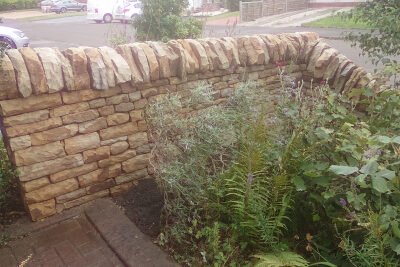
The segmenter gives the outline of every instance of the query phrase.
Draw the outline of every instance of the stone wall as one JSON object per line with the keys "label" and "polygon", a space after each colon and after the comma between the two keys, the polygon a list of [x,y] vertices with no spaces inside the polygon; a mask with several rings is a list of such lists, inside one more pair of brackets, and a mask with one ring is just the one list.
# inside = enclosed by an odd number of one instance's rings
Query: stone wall
{"label": "stone wall", "polygon": [[215,105],[223,102],[243,80],[251,79],[257,81],[259,85],[270,90],[271,95],[277,95],[280,86],[276,62],[281,62],[287,69],[289,65],[293,76],[298,80],[303,79],[309,84],[312,80],[317,84],[323,79],[327,80],[339,91],[345,91],[368,84],[371,80],[366,72],[328,45],[314,33],[296,33],[292,34],[266,35],[171,41],[165,44],[156,42],[138,43],[118,46],[115,50],[109,47],[91,48],[87,47],[71,48],[61,52],[55,48],[25,48],[7,51],[0,68],[0,88],[1,128],[10,158],[18,171],[22,194],[27,208],[33,220],[38,220],[97,198],[118,195],[136,184],[137,180],[149,177],[151,171],[148,167],[151,146],[143,113],[148,102],[165,95],[167,91],[183,95],[202,82],[211,84],[215,91]]}

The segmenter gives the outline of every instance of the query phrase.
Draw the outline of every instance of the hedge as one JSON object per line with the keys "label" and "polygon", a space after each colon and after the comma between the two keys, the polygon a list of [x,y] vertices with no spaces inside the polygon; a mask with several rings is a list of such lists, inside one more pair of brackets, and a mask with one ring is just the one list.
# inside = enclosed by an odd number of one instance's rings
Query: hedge
{"label": "hedge", "polygon": [[38,7],[38,2],[39,4],[40,0],[0,0],[0,11],[14,10],[19,9],[25,9]]}

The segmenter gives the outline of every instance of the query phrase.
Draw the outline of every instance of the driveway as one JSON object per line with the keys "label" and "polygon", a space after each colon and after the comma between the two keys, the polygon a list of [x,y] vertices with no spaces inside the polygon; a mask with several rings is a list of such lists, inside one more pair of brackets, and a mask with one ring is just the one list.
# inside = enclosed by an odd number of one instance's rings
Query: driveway
{"label": "driveway", "polygon": [[[62,50],[70,47],[85,46],[91,46],[95,47],[107,45],[111,46],[110,38],[120,38],[126,35],[126,41],[134,42],[134,28],[129,24],[123,24],[116,22],[109,24],[97,24],[91,21],[87,20],[85,16],[75,16],[56,19],[29,22],[9,19],[5,19],[3,25],[17,28],[23,30],[31,39],[31,47],[57,47]],[[244,26],[206,25],[203,35],[203,37],[215,37],[269,33],[312,31],[319,33],[321,37],[326,38],[328,43],[340,51],[349,58],[372,72],[376,67],[369,62],[368,58],[360,55],[361,51],[358,47],[353,47],[348,43],[342,40],[342,29],[335,29],[299,27],[274,27],[251,25]]]}

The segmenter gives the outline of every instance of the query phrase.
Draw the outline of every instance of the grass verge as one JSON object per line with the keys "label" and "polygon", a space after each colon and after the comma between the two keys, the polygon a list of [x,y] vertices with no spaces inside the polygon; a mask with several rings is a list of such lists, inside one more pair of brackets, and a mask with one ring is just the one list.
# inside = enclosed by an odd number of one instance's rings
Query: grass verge
{"label": "grass verge", "polygon": [[236,12],[228,12],[221,14],[211,17],[206,18],[205,20],[207,21],[211,21],[227,18],[235,17],[239,16],[239,11],[234,11]]}
{"label": "grass verge", "polygon": [[44,20],[60,18],[67,17],[77,16],[86,15],[87,13],[86,11],[82,11],[80,12],[71,12],[59,14],[54,13],[54,14],[45,15],[41,16],[27,17],[18,19],[18,20],[29,21],[33,21]]}
{"label": "grass verge", "polygon": [[372,28],[371,26],[366,23],[361,22],[357,22],[352,19],[345,18],[338,14],[339,15],[334,15],[303,24],[303,26],[321,27],[332,28],[350,28],[367,29]]}

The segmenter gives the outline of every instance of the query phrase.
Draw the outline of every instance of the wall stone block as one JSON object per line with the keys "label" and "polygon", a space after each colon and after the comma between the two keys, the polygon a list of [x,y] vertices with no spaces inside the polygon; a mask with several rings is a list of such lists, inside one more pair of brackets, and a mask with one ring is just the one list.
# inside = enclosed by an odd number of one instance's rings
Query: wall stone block
{"label": "wall stone block", "polygon": [[31,139],[32,145],[36,146],[37,145],[43,145],[51,142],[58,141],[74,136],[78,131],[78,125],[76,124],[72,124],[70,125],[63,126],[61,127],[55,128],[45,131],[31,134]]}
{"label": "wall stone block", "polygon": [[0,64],[0,100],[9,99],[15,98],[19,96],[18,90],[17,87],[17,82],[13,66],[11,61],[7,55],[3,55],[2,59],[2,64]]}
{"label": "wall stone block", "polygon": [[28,97],[33,94],[32,93],[32,88],[29,73],[23,58],[21,54],[18,50],[13,49],[7,50],[6,53],[11,61],[14,68],[16,80],[17,82],[17,87],[19,94],[23,97]]}

